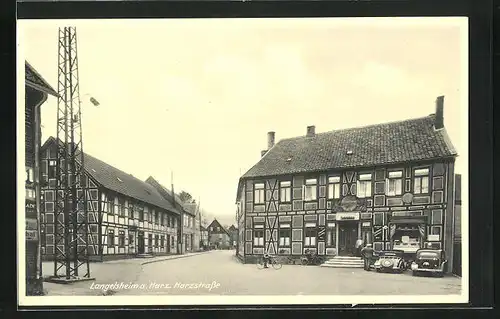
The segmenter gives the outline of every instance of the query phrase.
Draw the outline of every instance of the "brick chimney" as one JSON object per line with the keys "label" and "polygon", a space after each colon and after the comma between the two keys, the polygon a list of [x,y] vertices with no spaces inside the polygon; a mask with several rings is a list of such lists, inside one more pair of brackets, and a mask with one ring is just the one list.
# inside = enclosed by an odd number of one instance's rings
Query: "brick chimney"
{"label": "brick chimney", "polygon": [[268,146],[267,150],[271,149],[274,146],[275,142],[275,132],[272,131],[267,133],[268,141]]}
{"label": "brick chimney", "polygon": [[443,104],[444,106],[444,96],[438,96],[436,100],[436,105],[435,118],[434,125],[435,129],[440,129],[444,127]]}
{"label": "brick chimney", "polygon": [[315,132],[315,126],[308,126],[307,128],[307,132],[306,136],[309,137],[314,137],[316,135]]}

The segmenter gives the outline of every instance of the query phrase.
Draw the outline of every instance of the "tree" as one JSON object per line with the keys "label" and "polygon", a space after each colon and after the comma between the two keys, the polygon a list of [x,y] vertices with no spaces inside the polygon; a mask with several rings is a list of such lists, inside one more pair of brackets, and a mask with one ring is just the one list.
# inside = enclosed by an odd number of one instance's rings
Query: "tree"
{"label": "tree", "polygon": [[179,197],[183,203],[195,203],[195,201],[192,196],[192,195],[185,191],[181,191],[179,195]]}

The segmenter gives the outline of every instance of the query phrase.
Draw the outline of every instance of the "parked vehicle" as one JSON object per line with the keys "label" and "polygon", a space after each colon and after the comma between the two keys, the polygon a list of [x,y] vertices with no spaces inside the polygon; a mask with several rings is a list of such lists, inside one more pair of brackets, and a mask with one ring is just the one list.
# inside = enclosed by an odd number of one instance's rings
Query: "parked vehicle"
{"label": "parked vehicle", "polygon": [[400,250],[388,250],[379,252],[379,255],[373,266],[377,272],[396,272],[401,273],[407,269],[407,265],[404,259],[404,251]]}
{"label": "parked vehicle", "polygon": [[419,249],[416,253],[415,261],[413,261],[411,265],[412,275],[416,276],[417,275],[422,273],[426,273],[442,277],[444,274],[447,261],[445,257],[445,253],[443,250],[429,249]]}
{"label": "parked vehicle", "polygon": [[[276,256],[270,255],[269,256],[269,260],[267,265],[269,269],[271,267],[275,269],[279,269],[283,266],[282,265],[277,259]],[[258,269],[262,269],[265,268],[264,265],[264,255],[261,259],[260,257],[257,263],[257,267]]]}
{"label": "parked vehicle", "polygon": [[304,265],[319,265],[323,263],[324,261],[322,257],[318,255],[314,252],[309,250],[306,250],[306,254],[305,256],[301,258],[301,264]]}

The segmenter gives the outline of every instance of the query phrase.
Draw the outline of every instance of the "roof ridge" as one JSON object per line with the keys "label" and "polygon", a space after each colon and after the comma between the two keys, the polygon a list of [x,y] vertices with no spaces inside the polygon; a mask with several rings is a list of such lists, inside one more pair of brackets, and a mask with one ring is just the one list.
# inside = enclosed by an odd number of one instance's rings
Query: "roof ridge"
{"label": "roof ridge", "polygon": [[[415,118],[411,118],[403,120],[399,120],[391,121],[383,123],[363,125],[353,127],[338,129],[331,130],[323,132],[317,133],[315,134],[316,136],[330,134],[336,132],[343,132],[355,130],[360,129],[365,129],[374,127],[378,127],[388,125],[401,124],[406,122],[410,122],[414,121],[427,119],[429,118],[433,118],[435,114],[431,114],[429,115]],[[278,142],[289,140],[304,138],[311,138],[305,135],[300,135],[302,136],[298,136],[281,139]]]}

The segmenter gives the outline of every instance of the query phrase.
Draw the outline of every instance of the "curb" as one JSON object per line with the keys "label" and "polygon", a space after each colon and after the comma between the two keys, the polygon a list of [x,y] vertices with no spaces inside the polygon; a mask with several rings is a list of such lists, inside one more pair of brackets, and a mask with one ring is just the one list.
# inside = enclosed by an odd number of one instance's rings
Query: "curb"
{"label": "curb", "polygon": [[157,262],[172,260],[191,257],[198,255],[201,255],[209,252],[211,251],[206,251],[204,252],[194,253],[190,254],[175,256],[177,257],[159,259],[155,260],[142,262],[140,265],[144,265]]}

